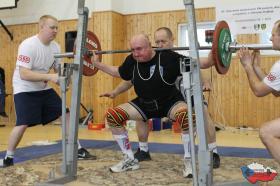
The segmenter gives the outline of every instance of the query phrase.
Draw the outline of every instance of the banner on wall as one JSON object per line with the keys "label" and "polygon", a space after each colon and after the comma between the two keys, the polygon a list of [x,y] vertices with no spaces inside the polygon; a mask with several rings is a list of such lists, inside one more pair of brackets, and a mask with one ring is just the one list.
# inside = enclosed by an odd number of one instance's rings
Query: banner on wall
{"label": "banner on wall", "polygon": [[259,3],[238,5],[234,5],[224,4],[222,3],[216,6],[216,21],[224,20],[228,22],[232,35],[243,34],[262,33],[266,32],[270,33],[272,29],[273,25],[276,20],[280,19],[279,14],[280,16],[280,3]]}

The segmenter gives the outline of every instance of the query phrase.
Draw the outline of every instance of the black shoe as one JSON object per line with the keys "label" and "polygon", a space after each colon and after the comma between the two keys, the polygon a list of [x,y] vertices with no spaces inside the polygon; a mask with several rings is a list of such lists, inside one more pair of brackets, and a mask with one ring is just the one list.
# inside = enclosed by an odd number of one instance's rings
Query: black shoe
{"label": "black shoe", "polygon": [[85,148],[81,148],[79,149],[78,150],[78,159],[85,160],[95,160],[98,158],[94,155],[91,155]]}
{"label": "black shoe", "polygon": [[7,118],[9,116],[5,113],[7,112],[0,112],[0,116]]}
{"label": "black shoe", "polygon": [[13,166],[14,165],[13,160],[13,158],[8,157],[4,159],[1,159],[0,162],[0,168],[5,168],[6,167]]}
{"label": "black shoe", "polygon": [[216,153],[214,151],[213,156],[213,168],[216,169],[220,167],[220,156]]}
{"label": "black shoe", "polygon": [[138,148],[136,154],[135,152],[134,156],[139,162],[143,161],[147,161],[151,160],[151,155],[150,157],[149,151],[147,152],[140,150],[140,148]]}

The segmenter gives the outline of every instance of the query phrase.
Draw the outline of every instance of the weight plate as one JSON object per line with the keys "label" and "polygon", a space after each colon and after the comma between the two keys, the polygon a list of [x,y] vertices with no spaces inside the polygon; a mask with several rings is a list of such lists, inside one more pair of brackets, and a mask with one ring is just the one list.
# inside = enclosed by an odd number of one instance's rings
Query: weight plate
{"label": "weight plate", "polygon": [[226,67],[224,66],[220,56],[221,56],[220,52],[219,51],[219,43],[220,38],[220,34],[223,29],[228,29],[229,31],[229,27],[228,24],[224,21],[219,21],[216,25],[215,30],[213,36],[213,43],[212,48],[213,60],[215,61],[215,65],[216,69],[219,74],[226,74],[227,70],[228,72],[229,67]]}

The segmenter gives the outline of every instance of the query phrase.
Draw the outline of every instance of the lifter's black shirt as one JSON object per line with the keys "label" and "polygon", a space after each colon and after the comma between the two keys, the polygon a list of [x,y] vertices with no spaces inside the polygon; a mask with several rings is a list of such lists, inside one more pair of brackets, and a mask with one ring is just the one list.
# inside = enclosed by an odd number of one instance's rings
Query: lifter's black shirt
{"label": "lifter's black shirt", "polygon": [[[122,79],[127,80],[125,81],[131,80],[134,86],[135,91],[138,97],[149,100],[154,99],[158,100],[162,100],[169,97],[173,94],[175,94],[177,90],[174,83],[177,77],[181,75],[180,70],[180,58],[184,56],[172,51],[163,51],[159,52],[157,51],[155,56],[151,60],[147,62],[142,62],[138,63],[138,68],[137,67],[137,62],[132,56],[132,54],[130,54],[119,68],[119,72]],[[159,71],[162,71],[164,82],[162,79],[160,75]],[[173,85],[167,85],[164,81],[168,83]],[[159,70],[159,63],[160,67],[161,70]],[[139,69],[139,73],[138,72],[137,68]],[[147,79],[149,80],[142,80]]]}

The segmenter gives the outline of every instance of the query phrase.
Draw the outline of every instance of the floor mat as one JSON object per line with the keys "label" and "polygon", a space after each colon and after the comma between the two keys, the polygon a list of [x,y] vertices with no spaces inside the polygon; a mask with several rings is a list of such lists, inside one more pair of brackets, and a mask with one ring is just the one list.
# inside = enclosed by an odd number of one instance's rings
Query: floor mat
{"label": "floor mat", "polygon": [[[151,153],[152,161],[146,161],[140,162],[140,169],[133,171],[129,171],[121,173],[112,173],[109,171],[109,167],[119,162],[122,158],[122,154],[120,151],[104,149],[100,148],[100,149],[95,148],[88,151],[97,155],[97,160],[89,161],[78,161],[77,174],[77,180],[72,183],[66,184],[66,186],[86,186],[90,185],[97,186],[115,186],[119,185],[136,186],[136,185],[143,186],[192,186],[192,179],[183,178],[182,174],[183,166],[182,156],[181,154]],[[14,186],[15,185],[33,185],[40,182],[41,183],[47,181],[50,175],[54,175],[56,178],[60,177],[61,154],[54,154],[48,156],[19,163],[14,166],[3,169],[0,172],[0,185]],[[241,170],[242,166],[257,162],[267,167],[268,166],[279,172],[279,165],[272,159],[251,158],[221,157],[221,168],[213,170],[213,179],[215,183],[234,181],[243,181],[247,182],[243,176]],[[276,177],[275,180],[264,184],[271,186],[280,186],[279,177]],[[106,142],[111,148],[113,143]],[[50,171],[54,171],[56,173],[50,174]]]}
{"label": "floor mat", "polygon": [[[57,144],[51,145],[45,145],[41,146],[35,145],[16,149],[15,158],[14,162],[17,163],[46,156],[48,155],[60,153],[61,151],[61,140]],[[272,158],[266,149],[256,148],[250,148],[228,147],[222,147],[218,147],[218,151],[221,156],[235,157],[252,158]],[[183,154],[183,146],[180,144],[173,144],[153,143],[149,143],[149,151],[155,153],[179,154]],[[120,150],[116,142],[114,141],[90,140],[79,140],[82,146],[88,149],[97,149],[116,150]],[[132,148],[135,152],[138,147],[138,142],[131,142]],[[5,157],[5,151],[0,152],[0,157]]]}

